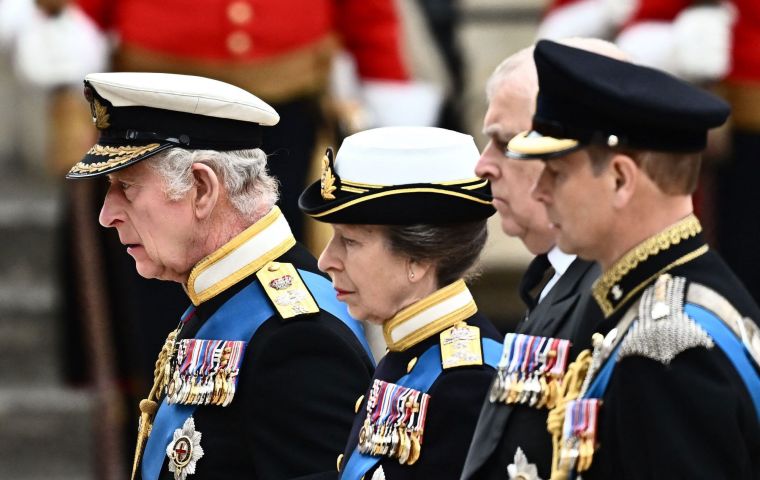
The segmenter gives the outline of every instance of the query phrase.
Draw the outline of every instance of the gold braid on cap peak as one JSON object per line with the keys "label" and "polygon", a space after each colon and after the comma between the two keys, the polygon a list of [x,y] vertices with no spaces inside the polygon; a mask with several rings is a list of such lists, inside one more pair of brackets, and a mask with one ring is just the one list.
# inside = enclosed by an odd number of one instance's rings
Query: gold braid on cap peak
{"label": "gold braid on cap peak", "polygon": [[154,143],[142,146],[105,146],[96,144],[88,151],[86,155],[112,157],[114,157],[102,162],[86,163],[82,161],[78,162],[70,171],[70,173],[91,173],[101,171],[121,165],[129,161],[152,151],[160,147],[159,143]]}

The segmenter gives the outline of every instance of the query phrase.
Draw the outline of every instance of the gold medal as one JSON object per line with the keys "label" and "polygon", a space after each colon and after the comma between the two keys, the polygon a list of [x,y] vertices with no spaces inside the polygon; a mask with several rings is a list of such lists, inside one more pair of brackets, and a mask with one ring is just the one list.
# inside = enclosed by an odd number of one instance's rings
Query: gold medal
{"label": "gold medal", "polygon": [[419,442],[419,434],[416,430],[411,433],[411,447],[408,461],[407,462],[408,465],[413,465],[419,458],[421,451],[421,446]]}
{"label": "gold medal", "polygon": [[410,443],[407,432],[405,426],[401,425],[399,428],[399,443],[400,441],[398,460],[401,465],[405,464],[409,458],[410,450]]}

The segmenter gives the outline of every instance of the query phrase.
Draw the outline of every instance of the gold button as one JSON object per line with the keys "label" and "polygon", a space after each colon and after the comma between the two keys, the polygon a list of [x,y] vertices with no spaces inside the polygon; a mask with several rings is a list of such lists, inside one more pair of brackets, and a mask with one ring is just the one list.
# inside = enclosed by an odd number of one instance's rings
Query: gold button
{"label": "gold button", "polygon": [[361,395],[357,400],[355,404],[355,413],[358,413],[359,409],[364,398],[364,395]]}
{"label": "gold button", "polygon": [[230,52],[235,54],[240,55],[244,54],[250,50],[251,46],[251,40],[249,36],[246,32],[240,31],[235,31],[230,34],[227,38],[227,47]]}
{"label": "gold button", "polygon": [[407,373],[408,373],[413,369],[417,362],[417,357],[413,357],[409,362],[407,366]]}
{"label": "gold button", "polygon": [[272,272],[276,271],[280,268],[280,264],[277,262],[273,262],[269,265],[268,270],[268,271]]}
{"label": "gold button", "polygon": [[228,5],[227,12],[227,16],[232,23],[239,25],[243,25],[251,21],[253,14],[253,10],[251,5],[243,1],[236,1]]}
{"label": "gold button", "polygon": [[336,468],[337,472],[340,472],[341,470],[341,464],[344,456],[343,454],[339,454],[337,458],[336,464]]}

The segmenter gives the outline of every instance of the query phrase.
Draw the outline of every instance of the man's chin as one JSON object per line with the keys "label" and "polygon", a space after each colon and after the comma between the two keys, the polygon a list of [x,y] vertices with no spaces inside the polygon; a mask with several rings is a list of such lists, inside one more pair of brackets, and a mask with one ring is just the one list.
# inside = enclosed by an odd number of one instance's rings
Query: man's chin
{"label": "man's chin", "polygon": [[501,228],[504,234],[511,237],[522,237],[525,233],[524,229],[520,226],[516,224],[512,218],[504,218],[502,215],[501,222]]}
{"label": "man's chin", "polygon": [[138,275],[146,279],[153,279],[164,280],[160,274],[154,266],[150,265],[145,265],[140,262],[136,262],[136,271]]}

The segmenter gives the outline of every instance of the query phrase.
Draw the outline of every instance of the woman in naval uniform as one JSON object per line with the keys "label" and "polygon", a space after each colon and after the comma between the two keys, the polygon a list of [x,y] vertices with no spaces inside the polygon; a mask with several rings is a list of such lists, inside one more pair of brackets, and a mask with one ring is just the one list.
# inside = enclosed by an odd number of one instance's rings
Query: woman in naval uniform
{"label": "woman in naval uniform", "polygon": [[308,187],[300,197],[300,207],[308,216],[333,225],[333,236],[319,259],[319,268],[330,275],[338,299],[347,304],[350,314],[358,319],[382,325],[389,351],[379,364],[367,392],[356,401],[356,418],[344,453],[338,457],[337,466],[341,480],[377,479],[458,479],[482,403],[494,373],[500,350],[500,335],[491,323],[480,314],[463,279],[478,259],[487,237],[486,219],[494,213],[488,182],[473,176],[479,153],[470,136],[447,130],[427,127],[390,127],[365,131],[346,138],[334,159],[331,149],[324,156],[321,180]]}

